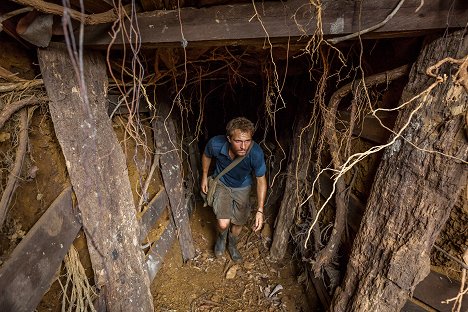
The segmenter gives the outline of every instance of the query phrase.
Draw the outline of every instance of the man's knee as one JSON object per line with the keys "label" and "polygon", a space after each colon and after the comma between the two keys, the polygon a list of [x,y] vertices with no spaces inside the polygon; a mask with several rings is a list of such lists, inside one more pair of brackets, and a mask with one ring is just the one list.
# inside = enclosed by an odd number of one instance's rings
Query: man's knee
{"label": "man's knee", "polygon": [[223,231],[229,228],[230,222],[230,220],[228,219],[219,219],[217,220],[218,222],[218,226],[221,231]]}

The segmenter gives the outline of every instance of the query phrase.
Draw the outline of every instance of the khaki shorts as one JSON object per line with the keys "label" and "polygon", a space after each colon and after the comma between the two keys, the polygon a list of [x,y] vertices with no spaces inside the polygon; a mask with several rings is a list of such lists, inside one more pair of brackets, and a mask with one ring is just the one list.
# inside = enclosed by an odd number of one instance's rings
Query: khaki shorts
{"label": "khaki shorts", "polygon": [[232,224],[239,225],[243,225],[247,223],[250,213],[250,194],[251,186],[239,188],[232,188],[226,186],[219,181],[214,196],[213,209],[217,219],[230,219]]}

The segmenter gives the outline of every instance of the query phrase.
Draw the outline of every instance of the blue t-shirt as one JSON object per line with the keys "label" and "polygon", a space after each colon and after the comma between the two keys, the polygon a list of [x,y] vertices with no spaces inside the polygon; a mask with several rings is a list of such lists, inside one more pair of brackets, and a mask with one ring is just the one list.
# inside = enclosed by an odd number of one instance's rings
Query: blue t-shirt
{"label": "blue t-shirt", "polygon": [[[220,180],[225,186],[237,188],[249,186],[253,184],[252,172],[258,177],[264,176],[266,172],[266,165],[264,159],[264,154],[260,146],[252,140],[253,145],[248,155],[238,164],[227,173],[220,178]],[[234,161],[229,157],[229,143],[225,135],[218,135],[209,140],[205,148],[204,152],[208,157],[216,159],[214,175],[215,177]]]}

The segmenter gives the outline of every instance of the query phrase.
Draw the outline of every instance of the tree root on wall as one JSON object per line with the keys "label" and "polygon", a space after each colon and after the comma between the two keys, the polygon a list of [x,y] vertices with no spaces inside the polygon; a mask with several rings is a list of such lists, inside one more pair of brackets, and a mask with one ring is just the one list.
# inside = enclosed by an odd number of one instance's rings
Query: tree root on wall
{"label": "tree root on wall", "polygon": [[[21,173],[22,168],[25,155],[26,155],[28,143],[28,128],[30,119],[28,115],[28,109],[24,108],[19,112],[19,140],[17,151],[16,149],[15,161],[11,171],[8,177],[8,181],[1,198],[0,203],[0,229],[3,225],[8,211],[9,206],[15,190],[17,186],[17,181]],[[0,124],[0,129],[3,125],[4,122]],[[2,111],[1,117],[4,116]],[[17,103],[22,101],[18,101]]]}

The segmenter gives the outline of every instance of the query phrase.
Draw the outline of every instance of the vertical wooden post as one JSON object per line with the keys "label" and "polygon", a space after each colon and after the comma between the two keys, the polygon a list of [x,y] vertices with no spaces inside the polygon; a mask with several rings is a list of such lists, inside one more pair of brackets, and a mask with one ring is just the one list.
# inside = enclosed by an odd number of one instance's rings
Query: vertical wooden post
{"label": "vertical wooden post", "polygon": [[177,137],[175,123],[171,116],[165,118],[168,114],[167,103],[161,103],[162,107],[158,116],[153,120],[153,126],[156,152],[160,154],[160,158],[161,173],[163,178],[164,184],[169,200],[172,215],[176,227],[184,261],[191,259],[195,256],[195,251],[191,231],[187,206],[183,184],[182,159],[178,153],[180,145],[180,141]]}
{"label": "vertical wooden post", "polygon": [[64,46],[55,46],[38,51],[39,62],[50,101],[49,106],[56,134],[65,157],[67,167],[80,209],[94,272],[96,285],[100,288],[105,287],[107,311],[153,311],[153,306],[149,279],[145,269],[144,255],[139,245],[139,231],[124,154],[118,142],[106,110],[107,77],[103,58],[96,54],[84,53],[83,67],[87,101],[84,94],[80,92],[80,84],[69,59],[68,53]]}
{"label": "vertical wooden post", "polygon": [[[464,131],[465,125],[464,115],[468,101],[468,93],[462,83],[454,83],[456,68],[452,68],[451,62],[440,67],[440,75],[448,78],[426,95],[418,98],[402,110],[396,122],[395,130],[399,131],[410,120],[408,126],[402,134],[406,140],[400,138],[391,146],[386,149],[379,166],[361,225],[354,243],[343,284],[336,291],[332,303],[331,311],[399,311],[418,283],[429,274],[431,249],[461,191],[466,185],[466,164],[458,160],[441,155],[443,154],[465,160],[468,152]],[[458,59],[465,58],[468,53],[468,37],[463,30],[435,40],[424,48],[412,70],[408,84],[403,91],[402,102],[405,102],[428,88],[436,79],[425,74],[428,67],[447,57]],[[424,151],[414,147],[416,146],[430,151]],[[420,105],[419,111],[414,109]]]}

